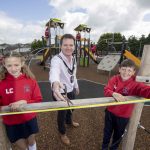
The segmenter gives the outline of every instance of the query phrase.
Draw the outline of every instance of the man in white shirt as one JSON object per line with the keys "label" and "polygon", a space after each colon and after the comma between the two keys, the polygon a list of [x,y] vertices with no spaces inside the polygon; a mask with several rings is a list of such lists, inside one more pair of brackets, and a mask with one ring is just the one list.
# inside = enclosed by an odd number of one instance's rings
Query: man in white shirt
{"label": "man in white shirt", "polygon": [[[75,94],[78,95],[79,93],[79,89],[76,76],[77,65],[76,62],[75,57],[72,56],[73,52],[75,48],[75,39],[73,35],[69,34],[64,34],[66,35],[63,35],[60,41],[61,48],[61,52],[57,55],[52,58],[51,63],[50,71],[49,75],[49,79],[51,83],[52,87],[53,94],[54,100],[60,101],[59,100],[66,102],[66,101],[63,95],[64,95],[64,86],[63,86],[65,83],[67,90],[67,97],[72,100],[73,99],[75,99]],[[64,144],[69,145],[70,143],[70,141],[66,134],[66,132],[65,123],[74,127],[78,127],[79,125],[80,124],[73,121],[72,120],[72,111],[70,110],[65,110],[61,111],[58,111],[57,120],[58,126],[58,130],[60,133],[61,140]]]}

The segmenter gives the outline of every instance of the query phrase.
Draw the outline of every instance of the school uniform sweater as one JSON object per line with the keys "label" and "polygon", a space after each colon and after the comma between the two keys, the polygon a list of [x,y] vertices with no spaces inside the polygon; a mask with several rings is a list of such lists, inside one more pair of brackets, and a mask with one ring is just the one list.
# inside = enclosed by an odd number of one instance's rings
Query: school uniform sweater
{"label": "school uniform sweater", "polygon": [[[31,103],[40,102],[42,98],[40,90],[36,80],[29,78],[24,74],[23,74],[16,78],[9,74],[7,74],[5,79],[1,81],[0,82],[0,106],[6,106],[14,102],[16,102],[20,100],[25,100],[28,102],[26,103]],[[4,124],[10,125],[14,125],[24,123],[30,120],[36,116],[36,113],[29,113],[25,114],[9,115],[3,116],[3,120]]]}
{"label": "school uniform sweater", "polygon": [[[105,86],[104,91],[104,95],[107,97],[111,97],[113,93],[114,92],[122,94],[124,96],[138,96],[148,98],[150,98],[150,86],[143,84],[145,83],[140,83],[135,81],[135,77],[131,77],[131,78],[125,81],[123,81],[120,75],[115,75],[117,76],[112,77],[109,81],[107,85]],[[106,109],[115,115],[119,117],[128,118],[131,116],[134,106],[134,104],[128,104],[124,105],[120,105],[106,107],[108,108]]]}

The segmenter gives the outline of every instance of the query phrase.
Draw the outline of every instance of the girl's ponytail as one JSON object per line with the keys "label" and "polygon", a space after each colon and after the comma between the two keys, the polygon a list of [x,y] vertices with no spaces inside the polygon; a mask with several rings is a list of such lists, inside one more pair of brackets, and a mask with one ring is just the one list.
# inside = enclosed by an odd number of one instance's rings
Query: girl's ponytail
{"label": "girl's ponytail", "polygon": [[30,78],[35,79],[35,76],[34,75],[26,64],[24,64],[22,68],[22,73],[26,74],[26,76]]}

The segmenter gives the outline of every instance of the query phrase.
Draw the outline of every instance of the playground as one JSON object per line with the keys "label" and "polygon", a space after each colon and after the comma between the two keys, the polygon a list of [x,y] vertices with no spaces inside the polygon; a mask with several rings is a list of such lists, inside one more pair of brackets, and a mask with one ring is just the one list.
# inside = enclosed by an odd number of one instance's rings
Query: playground
{"label": "playground", "polygon": [[[136,57],[130,52],[126,50],[126,46],[124,42],[120,42],[122,45],[121,53],[108,53],[107,55],[100,57],[96,54],[95,47],[91,43],[90,38],[90,34],[91,28],[83,24],[81,24],[74,29],[76,33],[76,37],[75,50],[74,54],[76,58],[78,66],[77,71],[77,75],[80,91],[80,93],[77,99],[93,98],[97,98],[104,97],[103,93],[105,84],[107,84],[109,78],[114,75],[118,73],[118,67],[120,62],[124,58],[128,58],[134,61],[138,68],[141,64],[140,59]],[[100,150],[102,142],[103,135],[104,121],[104,112],[106,107],[96,107],[93,108],[76,109],[74,113],[74,120],[80,123],[79,128],[68,127],[67,134],[71,142],[71,146],[65,146],[60,140],[59,134],[57,128],[57,112],[55,111],[38,113],[38,122],[40,130],[36,138],[37,140],[37,146],[39,150]],[[43,102],[48,102],[52,101],[51,89],[49,81],[49,77],[50,61],[52,57],[60,52],[60,40],[63,33],[64,23],[59,19],[52,19],[46,23],[45,37],[42,37],[43,43],[46,39],[46,47],[36,50],[32,54],[29,54],[30,58],[28,58],[27,63],[33,73],[35,74],[43,96]],[[143,109],[142,114],[140,121],[141,126],[145,127],[148,131],[145,130],[139,127],[137,130],[136,138],[134,146],[134,150],[149,150],[150,146],[150,134],[148,134],[149,131],[149,116],[150,112],[149,102],[145,104]],[[13,149],[17,150],[15,146],[13,144]],[[43,55],[38,55],[41,51]],[[121,150],[121,144],[120,147]]]}
{"label": "playground", "polygon": [[[140,64],[140,59],[135,56],[127,49],[128,45],[128,42],[123,39],[122,41],[118,42],[114,42],[114,34],[111,42],[107,41],[106,43],[108,47],[107,52],[107,54],[103,55],[99,55],[98,52],[99,54],[96,44],[92,42],[90,33],[92,29],[85,24],[79,24],[78,26],[74,28],[75,33],[76,31],[75,42],[75,46],[74,55],[76,59],[78,65],[84,67],[89,67],[90,64],[98,64],[97,67],[97,71],[101,70],[108,71],[110,77],[111,70],[112,70],[116,67],[118,63],[120,64],[123,59],[126,58],[130,59],[135,62],[135,63],[139,68]],[[51,18],[46,24],[45,34],[42,38],[43,48],[32,50],[28,57],[29,59],[28,65],[30,66],[31,60],[32,62],[33,57],[30,57],[31,55],[40,60],[39,64],[43,66],[44,68],[45,69],[50,67],[50,61],[52,57],[60,52],[60,40],[62,36],[64,33],[64,29],[65,23],[63,22],[59,19],[55,18]],[[120,45],[121,47],[120,53],[116,51],[115,45]]]}
{"label": "playground", "polygon": [[[45,70],[45,68],[49,67],[49,61],[52,57],[60,52],[60,40],[62,36],[64,33],[64,25],[66,24],[59,19],[55,18],[51,18],[46,24],[45,34],[42,38],[43,47],[42,48],[34,49],[28,56],[29,61],[28,63],[29,67],[32,59],[31,55],[39,59],[40,61],[40,63],[39,64],[43,66]],[[90,35],[91,28],[84,24],[80,24],[73,30],[77,33],[76,34],[75,40],[76,38],[75,45],[74,56],[75,56],[77,61],[80,66],[87,67],[89,66],[91,62],[98,64],[100,62],[96,59],[99,58],[95,55],[96,53],[96,44],[91,42]],[[38,55],[41,54],[40,56]]]}

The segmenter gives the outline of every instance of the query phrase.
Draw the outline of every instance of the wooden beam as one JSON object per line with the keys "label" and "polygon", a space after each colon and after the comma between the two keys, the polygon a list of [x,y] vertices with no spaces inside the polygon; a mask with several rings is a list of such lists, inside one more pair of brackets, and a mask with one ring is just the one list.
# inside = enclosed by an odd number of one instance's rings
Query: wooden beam
{"label": "wooden beam", "polygon": [[146,84],[150,84],[150,76],[136,76],[136,81],[138,82],[142,82]]}
{"label": "wooden beam", "polygon": [[[37,112],[49,111],[53,111],[55,110],[64,108],[65,109],[69,109],[73,108],[74,109],[96,107],[112,105],[117,105],[131,103],[135,103],[147,101],[150,101],[143,98],[137,97],[129,96],[127,97],[129,100],[125,102],[115,102],[115,101],[112,97],[96,98],[83,99],[73,100],[73,106],[69,107],[68,106],[66,102],[58,101],[38,103],[34,103],[23,105],[22,106],[20,110],[22,112],[10,112],[10,108],[9,106],[5,106],[1,107],[1,111],[0,111],[0,115],[6,115],[6,113],[13,113],[15,114],[29,112],[29,111],[34,112],[37,110],[38,110]],[[7,139],[6,133],[5,132],[5,128],[4,130],[3,125],[1,121],[0,123],[0,150],[8,150],[10,145],[10,144]],[[5,113],[3,114],[1,114],[1,113]]]}
{"label": "wooden beam", "polygon": [[[140,119],[143,107],[144,104],[140,103],[138,104],[136,104],[134,110],[132,114],[132,117],[130,119],[129,126],[128,124],[127,132],[124,137],[122,146],[122,150],[133,150],[134,148],[134,146],[136,134],[137,129]],[[150,76],[150,68],[149,70],[150,62],[150,45],[145,45],[144,48],[142,58],[141,65],[140,69],[138,73],[139,76]]]}
{"label": "wooden beam", "polygon": [[94,107],[107,106],[114,105],[127,104],[131,103],[146,102],[150,101],[149,99],[146,99],[138,97],[131,96],[127,96],[128,100],[129,101],[123,102],[117,102],[113,99],[115,98],[109,97],[94,98],[84,99],[78,99],[70,101],[74,104],[69,107],[68,106],[67,102],[59,101],[46,102],[40,103],[33,103],[22,105],[18,111],[19,112],[11,112],[10,108],[9,106],[5,106],[1,107],[0,114],[0,115],[13,114],[18,114],[30,112],[30,111],[35,112],[41,112],[52,111],[68,109],[72,109],[87,108]]}

